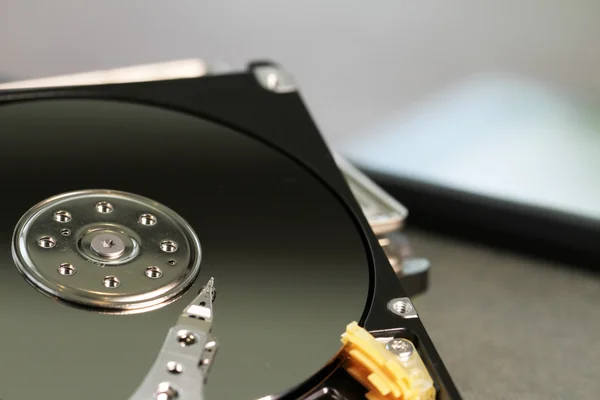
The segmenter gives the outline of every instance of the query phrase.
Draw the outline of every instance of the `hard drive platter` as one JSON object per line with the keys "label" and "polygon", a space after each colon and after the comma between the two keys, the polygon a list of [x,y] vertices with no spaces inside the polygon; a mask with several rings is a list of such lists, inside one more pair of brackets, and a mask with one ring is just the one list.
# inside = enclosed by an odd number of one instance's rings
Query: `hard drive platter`
{"label": "hard drive platter", "polygon": [[[169,355],[168,333],[183,317],[194,328],[199,323],[212,323],[212,333],[202,339],[206,349],[196,362],[201,380],[209,376],[202,395],[208,399],[304,398],[312,389],[297,389],[335,358],[340,350],[340,336],[352,320],[363,323],[370,314],[373,331],[397,328],[421,347],[425,365],[440,365],[430,372],[440,393],[454,394],[453,387],[416,315],[390,312],[385,306],[391,299],[388,293],[378,296],[374,266],[386,259],[366,225],[321,139],[311,132],[299,133],[314,128],[305,112],[298,113],[298,95],[277,100],[278,108],[265,108],[275,95],[256,84],[248,91],[251,74],[233,76],[121,85],[0,92],[0,157],[4,215],[0,240],[0,317],[2,321],[0,400],[42,399],[55,400],[154,398],[158,400],[198,399],[176,384],[187,375],[186,362],[169,361],[160,372],[173,377],[172,381],[159,380],[147,396],[136,397],[163,354]],[[172,353],[203,338],[181,328],[174,331],[179,345]],[[404,326],[388,324],[379,313],[407,322]],[[219,350],[214,359],[203,360],[212,345]],[[398,298],[404,295],[399,285],[390,283]]]}

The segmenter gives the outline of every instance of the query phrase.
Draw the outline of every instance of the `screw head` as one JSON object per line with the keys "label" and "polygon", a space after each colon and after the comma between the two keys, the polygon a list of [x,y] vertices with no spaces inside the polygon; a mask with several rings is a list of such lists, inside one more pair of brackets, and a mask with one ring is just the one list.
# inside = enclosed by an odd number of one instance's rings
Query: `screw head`
{"label": "screw head", "polygon": [[71,230],[66,228],[62,228],[64,229],[61,229],[61,235],[66,236],[70,236],[71,234]]}
{"label": "screw head", "polygon": [[196,343],[196,339],[195,335],[191,332],[187,331],[180,331],[177,336],[177,340],[179,344],[183,347],[188,346],[190,346]]}
{"label": "screw head", "polygon": [[124,254],[125,250],[125,242],[118,236],[112,233],[102,233],[95,236],[91,241],[90,246],[93,252],[102,257],[112,259],[117,258]]}
{"label": "screw head", "polygon": [[68,276],[75,274],[76,270],[74,266],[68,263],[63,263],[58,267],[58,271],[61,275]]}
{"label": "screw head", "polygon": [[177,261],[174,259],[170,259],[168,262],[168,263],[170,266],[174,266],[177,265]]}
{"label": "screw head", "polygon": [[63,210],[59,210],[54,213],[53,218],[56,221],[61,223],[65,223],[71,221],[72,217],[72,215],[67,211]]}
{"label": "screw head", "polygon": [[49,248],[54,248],[56,245],[56,240],[53,238],[49,236],[45,236],[38,239],[38,243],[39,247],[48,249]]}
{"label": "screw head", "polygon": [[180,374],[182,371],[183,373],[183,368],[182,364],[179,363],[174,361],[171,361],[167,363],[167,371],[173,374]]}
{"label": "screw head", "polygon": [[168,382],[161,382],[158,387],[155,393],[155,400],[173,400],[178,399],[179,395],[178,391],[174,388],[172,384]]}
{"label": "screw head", "polygon": [[385,346],[387,350],[391,352],[397,356],[403,358],[408,358],[413,354],[414,348],[411,342],[406,339],[400,338],[396,338],[398,339],[393,339],[387,342]]}
{"label": "screw head", "polygon": [[216,347],[217,343],[217,342],[213,340],[208,342],[207,342],[205,346],[205,350],[209,352],[212,352],[215,347]]}
{"label": "screw head", "polygon": [[296,86],[292,78],[288,73],[278,66],[272,65],[266,65],[253,68],[253,72],[259,83],[263,88],[276,93],[284,93],[294,91],[296,90]]}
{"label": "screw head", "polygon": [[268,88],[272,90],[276,90],[280,84],[280,80],[277,74],[275,73],[269,73],[266,78],[266,83]]}
{"label": "screw head", "polygon": [[98,213],[111,213],[114,209],[113,205],[110,203],[106,201],[102,201],[97,203],[96,203],[95,207]]}
{"label": "screw head", "polygon": [[161,269],[155,266],[149,266],[151,267],[147,267],[145,271],[145,275],[149,278],[154,279],[158,279],[162,277],[163,273]]}
{"label": "screw head", "polygon": [[140,224],[148,226],[152,226],[156,224],[157,222],[157,217],[152,214],[146,213],[141,215],[140,214],[138,221]]}
{"label": "screw head", "polygon": [[178,247],[177,243],[171,240],[166,240],[161,242],[160,246],[161,250],[167,253],[173,253],[177,251]]}
{"label": "screw head", "polygon": [[110,288],[117,288],[119,285],[120,287],[120,282],[118,278],[115,276],[107,276],[103,279],[103,283],[105,287]]}

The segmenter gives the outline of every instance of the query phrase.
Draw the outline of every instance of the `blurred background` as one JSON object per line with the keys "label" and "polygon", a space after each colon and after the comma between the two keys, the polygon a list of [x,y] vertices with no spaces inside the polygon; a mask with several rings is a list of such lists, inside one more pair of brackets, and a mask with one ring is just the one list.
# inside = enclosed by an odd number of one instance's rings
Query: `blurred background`
{"label": "blurred background", "polygon": [[[466,399],[593,399],[600,386],[593,372],[598,356],[600,282],[596,274],[571,263],[584,249],[587,264],[598,264],[593,254],[600,215],[600,156],[600,45],[600,2],[590,0],[420,1],[228,1],[224,2],[104,1],[32,1],[0,0],[0,79],[21,79],[194,57],[242,68],[249,60],[268,59],[277,61],[295,76],[311,112],[331,146],[369,170],[387,176],[386,183],[412,211],[408,224],[416,250],[433,261],[430,291],[417,301],[422,316]],[[442,224],[459,224],[470,217],[472,236],[479,236],[480,230],[492,230],[506,209],[516,222],[504,229],[504,235],[528,231],[522,242],[546,236],[542,249],[568,242],[561,258],[530,256],[492,240],[474,242],[425,222],[433,209],[446,209]],[[515,214],[510,207],[484,207],[476,217],[471,217],[469,198],[448,208],[444,194],[436,204],[434,193],[423,199],[420,183],[484,197],[494,204],[506,202],[528,206]],[[535,214],[532,224],[520,222]],[[406,192],[406,182],[418,185]]]}
{"label": "blurred background", "polygon": [[177,6],[154,0],[138,1],[32,1],[2,0],[0,18],[0,72],[7,77],[26,78],[193,57],[222,61],[234,67],[241,67],[251,59],[266,58],[278,61],[295,76],[312,111],[324,133],[335,146],[352,136],[368,134],[372,126],[428,98],[481,74],[500,74],[547,84],[586,97],[596,96],[600,90],[600,49],[598,45],[600,4],[592,0],[532,0],[492,2],[471,0],[439,1],[386,1],[367,2],[354,0],[263,1],[183,2]]}

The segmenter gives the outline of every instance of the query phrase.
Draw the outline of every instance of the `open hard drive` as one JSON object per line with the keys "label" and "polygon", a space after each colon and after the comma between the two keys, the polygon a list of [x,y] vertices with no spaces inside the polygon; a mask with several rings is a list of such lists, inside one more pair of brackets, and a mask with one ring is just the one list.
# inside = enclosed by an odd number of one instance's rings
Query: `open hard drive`
{"label": "open hard drive", "polygon": [[214,73],[199,61],[93,73],[0,85],[0,157],[4,195],[0,269],[0,318],[2,322],[0,393],[1,400],[45,399],[50,400],[349,399],[460,399],[458,394],[409,297],[423,290],[427,264],[411,255],[400,230],[406,211],[326,146],[289,76],[275,64],[255,63],[242,72]]}

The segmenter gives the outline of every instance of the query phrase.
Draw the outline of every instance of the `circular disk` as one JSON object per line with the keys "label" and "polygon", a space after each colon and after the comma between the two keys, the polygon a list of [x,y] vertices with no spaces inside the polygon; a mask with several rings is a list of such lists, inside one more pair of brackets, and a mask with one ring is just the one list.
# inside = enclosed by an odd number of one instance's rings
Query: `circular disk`
{"label": "circular disk", "polygon": [[[58,195],[41,202],[26,212],[17,225],[13,239],[13,255],[17,266],[32,284],[45,294],[80,305],[121,312],[142,311],[146,308],[167,303],[188,287],[195,279],[199,271],[200,261],[200,243],[191,227],[175,212],[152,200],[129,193],[105,190],[87,190]],[[160,278],[150,278],[146,272],[149,267],[160,273]],[[169,252],[163,251],[164,243],[173,243],[177,251]],[[64,274],[61,268],[65,263],[71,266],[70,273]],[[171,268],[168,263],[175,256],[179,263]],[[145,218],[153,218],[154,223],[150,225],[143,223]],[[67,228],[72,234],[65,235],[60,232]],[[43,246],[44,240],[54,243],[50,246]],[[109,207],[110,212],[106,212],[102,207]]]}
{"label": "circular disk", "polygon": [[[119,102],[71,99],[25,101],[0,107],[0,176],[3,185],[3,229],[0,230],[0,320],[2,321],[0,399],[81,400],[128,399],[150,370],[169,328],[210,277],[215,277],[214,334],[220,346],[209,375],[206,399],[255,399],[279,393],[303,381],[327,363],[341,347],[339,337],[348,323],[361,318],[368,294],[369,259],[352,217],[334,194],[302,166],[257,139],[209,121],[162,108]],[[98,188],[127,192],[159,202],[178,214],[193,228],[202,244],[202,261],[197,279],[176,301],[152,311],[120,315],[97,312],[92,308],[71,307],[69,302],[55,301],[27,283],[10,255],[11,232],[30,207],[58,194]],[[66,243],[81,233],[77,208],[52,208],[45,217],[49,230],[35,231],[56,240],[42,240],[39,252],[59,253]],[[117,232],[138,234],[142,254],[147,243],[133,217],[140,218],[139,212],[156,214],[157,222],[142,217],[146,228],[160,230],[161,216],[154,207],[116,218],[121,205],[114,199],[100,200],[87,205],[123,230]],[[139,274],[159,276],[153,271],[133,269],[125,274],[128,265],[84,265],[95,274],[101,268],[114,271],[90,293],[124,289],[129,279],[139,280]],[[52,258],[53,267],[42,275],[69,289],[69,280],[83,276],[79,259]],[[141,275],[148,291],[161,285],[172,267],[184,270],[190,265],[177,251],[162,253],[152,262],[164,272],[162,279]]]}

